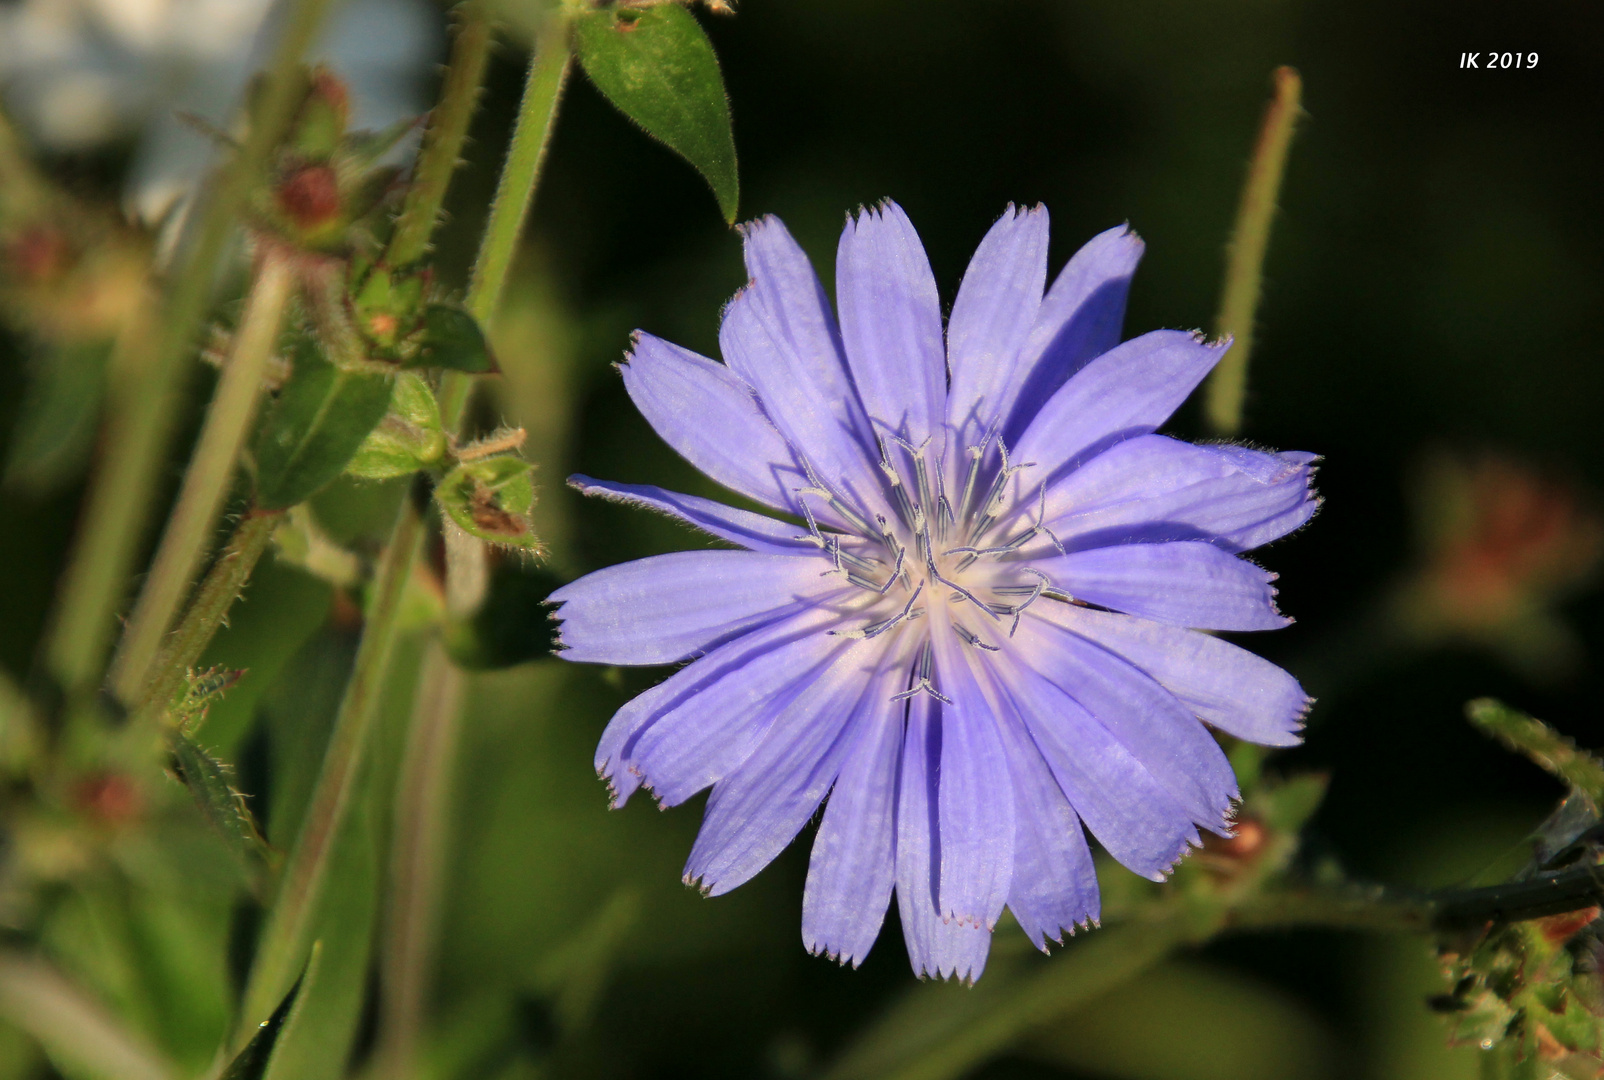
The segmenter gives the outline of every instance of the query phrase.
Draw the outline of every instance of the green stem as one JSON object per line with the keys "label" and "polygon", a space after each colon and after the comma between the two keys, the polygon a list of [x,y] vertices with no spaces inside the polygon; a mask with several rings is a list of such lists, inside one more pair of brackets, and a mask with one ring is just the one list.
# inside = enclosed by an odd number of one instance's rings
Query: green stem
{"label": "green stem", "polygon": [[516,125],[493,200],[482,243],[472,273],[467,300],[468,310],[483,324],[487,324],[497,309],[508,272],[547,154],[562,93],[572,62],[571,38],[566,21],[553,18],[540,35],[530,67]]}
{"label": "green stem", "polygon": [[458,24],[439,102],[431,111],[413,177],[386,252],[386,260],[391,266],[404,267],[424,257],[453,173],[459,163],[461,152],[477,103],[490,50],[491,28],[486,0],[468,0],[456,9]]}
{"label": "green stem", "polygon": [[1225,281],[1216,328],[1218,336],[1234,335],[1234,344],[1212,373],[1206,392],[1205,413],[1207,424],[1216,433],[1232,437],[1241,429],[1248,363],[1252,351],[1255,313],[1261,296],[1262,270],[1277,198],[1296,121],[1300,115],[1301,78],[1293,68],[1281,67],[1274,72],[1274,95],[1266,112],[1243,189],[1232,238],[1228,247]]}
{"label": "green stem", "polygon": [[[386,946],[382,971],[386,1007],[379,1056],[382,1074],[402,1080],[415,1074],[416,1034],[422,1027],[433,958],[450,802],[450,781],[459,734],[465,678],[436,637],[420,675],[396,805]],[[540,175],[571,58],[567,28],[559,20],[543,32],[528,75],[524,97],[471,280],[467,303],[470,312],[486,325],[495,314]],[[447,602],[456,617],[476,605],[483,590],[483,544],[447,523]],[[443,418],[449,430],[459,430],[472,383],[467,377],[447,371],[440,393]]]}
{"label": "green stem", "polygon": [[[404,504],[377,573],[363,635],[310,805],[290,857],[247,984],[237,1041],[241,1043],[251,1024],[267,1014],[282,995],[309,944],[307,933],[322,897],[331,840],[342,828],[350,807],[351,790],[365,751],[398,633],[397,611],[424,536],[423,521],[410,499]],[[514,245],[538,178],[540,162],[570,57],[566,23],[553,24],[534,60],[512,146],[509,151],[467,299],[469,310],[487,324],[504,287]],[[441,407],[448,431],[459,427],[471,384],[469,377],[448,371],[441,382]]]}
{"label": "green stem", "polygon": [[422,518],[410,497],[403,503],[376,576],[363,634],[304,821],[291,851],[247,983],[236,1041],[241,1046],[257,1022],[266,1017],[289,989],[311,943],[307,936],[326,884],[330,849],[351,810],[351,795],[364,758],[398,630],[398,612],[424,532]]}
{"label": "green stem", "polygon": [[1493,699],[1484,698],[1470,701],[1466,707],[1467,718],[1477,727],[1513,750],[1525,755],[1546,771],[1586,794],[1593,802],[1594,807],[1604,807],[1604,763],[1543,722]]}
{"label": "green stem", "polygon": [[397,789],[390,863],[391,882],[381,965],[383,1011],[377,1055],[382,1075],[404,1080],[415,1073],[417,1037],[423,1028],[437,932],[442,880],[450,822],[451,787],[465,683],[463,672],[452,663],[440,638],[430,642],[421,674]]}
{"label": "green stem", "polygon": [[242,207],[287,128],[298,100],[297,66],[321,24],[331,0],[295,0],[289,7],[245,145],[225,168],[220,183],[202,186],[202,204],[195,209],[194,241],[172,281],[158,317],[146,324],[146,332],[125,333],[114,364],[124,375],[113,383],[101,462],[91,486],[46,646],[46,661],[52,674],[70,694],[84,690],[95,678],[115,626],[115,613],[123,597],[157,495],[162,466],[174,432],[181,389],[196,332],[207,309],[219,262],[233,234]]}
{"label": "green stem", "polygon": [[0,954],[0,1016],[33,1037],[49,1050],[58,1063],[75,1065],[74,1074],[111,1080],[175,1080],[181,1072],[135,1032],[126,1029],[119,1018],[47,963],[10,950]]}
{"label": "green stem", "polygon": [[109,674],[110,689],[128,706],[139,702],[161,644],[207,551],[261,397],[264,378],[296,280],[288,256],[269,247],[260,259],[242,320],[218,382],[178,497]]}
{"label": "green stem", "polygon": [[136,705],[141,712],[166,709],[183,689],[186,675],[193,668],[220,627],[232,603],[239,595],[284,515],[283,511],[253,511],[243,517],[226,547],[203,580],[183,618],[152,665],[152,677]]}

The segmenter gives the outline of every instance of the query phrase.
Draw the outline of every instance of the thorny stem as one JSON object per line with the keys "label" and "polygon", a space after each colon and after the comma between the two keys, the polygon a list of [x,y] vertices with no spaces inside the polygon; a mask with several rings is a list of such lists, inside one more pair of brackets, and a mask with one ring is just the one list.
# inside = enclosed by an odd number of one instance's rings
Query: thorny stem
{"label": "thorny stem", "polygon": [[1207,424],[1218,435],[1235,436],[1241,427],[1248,364],[1253,344],[1254,319],[1261,293],[1263,263],[1287,155],[1301,107],[1301,79],[1295,68],[1281,67],[1274,72],[1274,97],[1267,108],[1242,194],[1232,238],[1227,250],[1227,265],[1216,334],[1234,336],[1234,343],[1211,375],[1206,392],[1205,411]]}
{"label": "thorny stem", "polygon": [[112,386],[103,454],[92,484],[66,573],[45,652],[51,673],[69,693],[81,691],[93,680],[115,626],[114,619],[142,540],[175,424],[180,391],[197,329],[206,311],[219,262],[234,231],[238,213],[291,120],[298,86],[296,67],[322,23],[331,0],[295,0],[290,4],[246,142],[226,168],[219,183],[203,187],[188,255],[173,278],[159,316],[141,332],[124,334],[115,363],[126,377]]}
{"label": "thorny stem", "polygon": [[[267,1015],[287,987],[309,944],[306,938],[325,886],[329,849],[349,813],[352,787],[364,754],[399,630],[397,612],[425,533],[422,518],[412,499],[404,503],[377,572],[362,637],[305,821],[293,848],[250,975],[234,1043],[242,1045],[255,1021]],[[539,175],[539,167],[570,58],[566,24],[559,20],[549,26],[534,59],[517,127],[502,174],[467,299],[468,309],[483,323],[488,323],[503,289],[516,241]],[[441,410],[448,431],[460,426],[471,382],[460,373],[446,372],[440,390]],[[434,689],[426,684],[420,692],[427,702]],[[455,726],[454,710],[445,719]]]}
{"label": "thorny stem", "polygon": [[452,175],[460,160],[460,155],[478,99],[489,54],[492,34],[486,0],[467,0],[456,9],[458,24],[440,100],[431,113],[410,186],[386,251],[386,262],[400,268],[418,260],[426,253]]}
{"label": "thorny stem", "polygon": [[288,256],[268,246],[261,257],[242,320],[218,383],[174,508],[159,545],[149,575],[135,605],[109,675],[110,688],[123,703],[133,705],[145,696],[142,691],[152,672],[152,663],[192,580],[206,554],[262,392],[264,378],[294,286],[294,275]]}

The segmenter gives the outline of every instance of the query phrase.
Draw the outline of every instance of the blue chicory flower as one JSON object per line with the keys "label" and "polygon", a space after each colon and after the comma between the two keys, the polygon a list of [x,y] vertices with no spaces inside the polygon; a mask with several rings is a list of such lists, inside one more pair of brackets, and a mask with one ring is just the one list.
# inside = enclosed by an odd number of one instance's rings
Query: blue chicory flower
{"label": "blue chicory flower", "polygon": [[1280,628],[1270,574],[1238,555],[1298,528],[1314,513],[1313,455],[1181,442],[1155,433],[1228,347],[1168,329],[1119,342],[1128,285],[1144,245],[1128,228],[1109,229],[1079,250],[1045,293],[1048,213],[1010,208],[985,237],[968,268],[944,331],[935,279],[906,214],[889,201],[848,221],[836,255],[838,320],[803,252],[775,217],[744,227],[749,284],[725,308],[720,334],[723,365],[641,332],[622,371],[630,397],[666,442],[715,481],[804,525],[653,487],[572,478],[581,491],[660,511],[744,550],[698,550],[656,556],[597,571],[555,592],[566,660],[623,665],[689,664],[621,708],[605,731],[595,758],[618,806],[644,785],[666,808],[713,786],[684,878],[714,896],[746,882],[788,845],[823,803],[802,905],[805,946],[856,966],[873,946],[894,890],[912,966],[922,976],[978,978],[1005,904],[1038,948],[1098,919],[1099,891],[1082,825],[1126,868],[1160,880],[1205,830],[1229,836],[1236,780],[1208,725],[1242,739],[1275,746],[1295,744],[1309,698],[1287,672],[1204,631]]}

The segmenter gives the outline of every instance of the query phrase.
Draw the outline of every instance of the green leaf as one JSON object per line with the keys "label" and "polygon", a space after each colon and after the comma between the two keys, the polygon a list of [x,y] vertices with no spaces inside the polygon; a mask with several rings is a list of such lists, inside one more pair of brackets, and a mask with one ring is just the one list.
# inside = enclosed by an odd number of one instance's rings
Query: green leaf
{"label": "green leaf", "polygon": [[735,149],[728,103],[719,66],[710,42],[693,16],[678,4],[666,3],[643,10],[614,7],[587,12],[576,19],[576,44],[579,58],[589,78],[614,105],[649,134],[680,154],[702,174],[713,190],[726,221],[735,222],[739,191]]}
{"label": "green leaf", "polygon": [[426,306],[423,316],[423,337],[417,358],[406,366],[444,368],[471,374],[491,373],[498,370],[488,343],[477,321],[466,311],[451,305],[436,303]]}
{"label": "green leaf", "polygon": [[247,1044],[234,1059],[220,1080],[260,1080],[265,1074],[272,1052],[304,985],[318,966],[319,946],[314,944],[311,956],[301,975],[268,1019],[262,1022]]}
{"label": "green leaf", "polygon": [[264,424],[256,446],[257,504],[264,509],[284,509],[303,501],[342,473],[365,439],[387,412],[392,394],[392,379],[389,375],[337,368],[322,357],[308,337],[297,345],[293,373]]}
{"label": "green leaf", "polygon": [[390,410],[377,427],[371,431],[347,466],[346,472],[359,478],[379,480],[408,475],[439,462],[444,455],[448,445],[436,399],[425,379],[413,373],[402,372],[396,377]]}
{"label": "green leaf", "polygon": [[190,791],[207,822],[237,854],[246,859],[268,859],[269,851],[243,796],[233,785],[229,768],[215,758],[185,732],[175,728],[168,734],[169,748],[180,779]]}
{"label": "green leaf", "polygon": [[442,479],[435,492],[439,505],[465,532],[493,544],[529,548],[539,546],[529,518],[535,499],[531,465],[520,458],[510,455],[463,462]]}

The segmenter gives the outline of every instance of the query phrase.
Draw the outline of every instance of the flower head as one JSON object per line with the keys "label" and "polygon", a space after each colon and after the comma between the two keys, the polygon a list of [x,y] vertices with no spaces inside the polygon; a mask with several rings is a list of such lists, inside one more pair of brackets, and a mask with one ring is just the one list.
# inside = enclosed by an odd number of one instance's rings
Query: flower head
{"label": "flower head", "polygon": [[837,254],[837,318],[802,251],[774,217],[744,228],[749,283],[724,310],[720,364],[641,332],[622,371],[631,398],[669,444],[718,483],[798,520],[798,525],[662,489],[573,478],[579,490],[661,511],[745,550],[692,550],[610,567],[554,592],[567,660],[615,664],[690,663],[622,708],[605,731],[595,761],[619,805],[644,785],[667,807],[713,786],[685,877],[711,895],[738,887],[774,858],[825,802],[806,883],[802,932],[808,949],[857,965],[871,948],[895,891],[913,969],[928,976],[978,978],[1005,904],[1038,947],[1098,918],[1098,892],[1083,824],[1121,864],[1157,880],[1207,831],[1228,835],[1236,782],[1206,726],[1269,745],[1294,744],[1308,698],[1290,675],[1240,648],[1192,629],[1251,630],[1281,627],[1269,574],[1237,555],[1297,528],[1313,514],[1312,455],[1186,444],[1154,433],[1212,367],[1226,347],[1170,330],[1119,343],[1126,293],[1143,244],[1124,227],[1101,233],[1072,258],[1045,294],[1048,218],[1044,208],[1005,212],[973,256],[944,332],[937,290],[920,242],[903,211],[890,201],[849,220]]}

